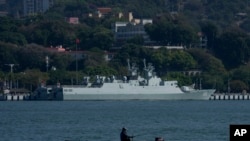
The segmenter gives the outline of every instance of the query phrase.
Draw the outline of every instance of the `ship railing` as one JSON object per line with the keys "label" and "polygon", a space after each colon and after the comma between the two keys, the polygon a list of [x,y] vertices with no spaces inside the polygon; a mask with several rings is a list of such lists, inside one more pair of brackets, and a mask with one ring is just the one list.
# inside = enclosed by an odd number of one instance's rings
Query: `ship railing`
{"label": "ship railing", "polygon": [[[83,85],[63,85],[60,87],[67,88],[79,88],[85,86]],[[86,87],[88,87],[87,85]]]}

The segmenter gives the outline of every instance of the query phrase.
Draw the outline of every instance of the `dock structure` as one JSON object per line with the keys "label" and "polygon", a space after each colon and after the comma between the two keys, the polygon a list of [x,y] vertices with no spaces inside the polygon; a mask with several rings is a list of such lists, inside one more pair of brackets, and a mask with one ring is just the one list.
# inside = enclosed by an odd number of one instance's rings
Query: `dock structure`
{"label": "dock structure", "polygon": [[7,94],[5,98],[7,98],[4,100],[9,101],[23,101],[27,99],[26,97],[27,97],[31,94],[18,94],[14,95],[8,94],[8,96]]}
{"label": "dock structure", "polygon": [[233,93],[229,93],[227,94],[215,94],[210,97],[210,100],[250,100],[250,94]]}
{"label": "dock structure", "polygon": [[30,97],[31,92],[29,90],[23,89],[7,89],[2,93],[0,95],[0,100],[3,101],[21,101],[26,100],[29,95]]}
{"label": "dock structure", "polygon": [[[233,93],[229,93],[231,94],[215,94],[211,96],[209,100],[250,100],[250,94]],[[24,101],[31,100],[30,98],[30,94],[28,93],[26,94],[19,94],[13,95],[9,94],[5,95],[2,95],[0,99],[6,101]]]}

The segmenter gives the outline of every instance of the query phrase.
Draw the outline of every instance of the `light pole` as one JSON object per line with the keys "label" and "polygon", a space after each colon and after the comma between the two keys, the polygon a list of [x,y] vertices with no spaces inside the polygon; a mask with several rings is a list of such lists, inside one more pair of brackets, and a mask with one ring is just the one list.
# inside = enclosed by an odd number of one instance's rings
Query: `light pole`
{"label": "light pole", "polygon": [[48,72],[49,62],[49,57],[47,56],[45,57],[46,65],[46,72]]}
{"label": "light pole", "polygon": [[229,95],[231,91],[230,84],[231,79],[228,79],[228,89],[227,87],[228,91],[228,93]]}
{"label": "light pole", "polygon": [[76,68],[76,84],[78,84],[78,62],[77,59],[78,61],[77,54],[77,46],[80,42],[80,41],[77,37],[76,42],[76,49],[75,54]]}
{"label": "light pole", "polygon": [[10,73],[11,77],[10,80],[10,84],[9,85],[11,86],[9,86],[11,90],[12,86],[12,82],[13,72],[13,67],[19,64],[6,64],[4,65],[10,66]]}
{"label": "light pole", "polygon": [[4,65],[10,66],[10,72],[13,73],[13,67],[17,64],[6,64]]}

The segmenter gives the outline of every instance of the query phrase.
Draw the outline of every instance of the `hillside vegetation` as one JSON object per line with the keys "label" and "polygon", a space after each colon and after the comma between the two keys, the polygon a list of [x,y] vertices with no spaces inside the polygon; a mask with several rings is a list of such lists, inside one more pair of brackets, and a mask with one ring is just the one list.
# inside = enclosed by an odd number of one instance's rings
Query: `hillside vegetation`
{"label": "hillside vegetation", "polygon": [[[69,84],[76,83],[75,73],[78,73],[79,79],[84,75],[127,75],[126,66],[126,59],[130,58],[131,61],[135,62],[142,68],[142,58],[154,64],[158,75],[165,79],[175,79],[179,80],[180,84],[192,84],[202,80],[203,88],[215,88],[219,91],[223,92],[228,91],[228,83],[231,88],[231,92],[240,92],[243,90],[249,90],[250,78],[249,64],[250,54],[250,38],[249,34],[250,30],[250,8],[248,0],[236,0],[232,1],[222,0],[146,0],[142,1],[136,0],[128,0],[124,1],[118,0],[56,0],[54,5],[50,10],[43,14],[38,14],[27,17],[14,18],[16,11],[7,17],[0,17],[0,80],[19,80],[19,87],[30,88],[29,84],[35,87],[42,81],[46,81],[49,84],[54,84],[59,81],[63,84]],[[122,45],[120,50],[113,50],[116,44],[111,29],[111,24],[117,21],[125,21],[114,16],[119,12],[133,12],[134,18],[149,18],[153,19],[153,24],[145,26],[146,32],[149,34],[150,38],[160,45],[181,45],[185,46],[185,50],[170,50],[162,49],[154,50],[143,47],[143,40],[139,37],[132,38]],[[84,57],[76,62],[75,58],[69,53],[56,53],[47,50],[51,47],[53,47],[61,45],[69,50],[74,51],[77,44],[77,50],[84,51]],[[112,13],[102,18],[93,18],[86,16],[90,13],[94,13],[98,7],[108,7],[112,8]],[[79,17],[81,23],[77,25],[68,24],[65,20],[66,17]],[[110,62],[106,62],[103,58],[106,51],[114,54],[114,58]],[[191,70],[198,70],[202,71],[201,75],[186,76],[184,72]],[[20,1],[14,0],[10,0],[9,8],[14,2],[18,3],[11,9],[19,9],[21,14]],[[205,45],[200,45],[200,37],[198,33],[207,40]],[[14,74],[10,73],[10,68],[7,64],[17,64],[14,68]],[[49,58],[49,65],[47,66],[45,59],[47,55]],[[81,40],[79,44],[74,41],[77,39]],[[76,72],[76,63],[78,63],[78,71]]]}

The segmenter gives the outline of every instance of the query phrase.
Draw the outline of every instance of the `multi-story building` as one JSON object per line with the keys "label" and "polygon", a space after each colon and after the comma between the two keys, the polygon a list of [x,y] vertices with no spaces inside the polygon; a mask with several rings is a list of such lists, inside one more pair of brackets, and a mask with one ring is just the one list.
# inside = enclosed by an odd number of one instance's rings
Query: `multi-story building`
{"label": "multi-story building", "polygon": [[35,0],[23,0],[24,11],[23,9],[23,11],[25,16],[34,14],[35,12]]}
{"label": "multi-story building", "polygon": [[6,0],[0,0],[0,6],[2,4],[6,4]]}
{"label": "multi-story building", "polygon": [[6,9],[7,11],[6,6],[6,0],[0,0],[0,16],[4,16],[7,15],[7,12]]}
{"label": "multi-story building", "polygon": [[144,43],[150,42],[150,38],[149,37],[145,31],[144,26],[146,24],[152,24],[152,20],[148,20],[144,19],[145,20],[141,19],[139,23],[138,20],[136,20],[133,22],[117,22],[112,25],[112,31],[113,31],[116,42],[120,42],[121,43],[127,40],[137,36],[142,36],[144,40]]}
{"label": "multi-story building", "polygon": [[54,3],[54,0],[23,0],[23,4],[24,10],[23,9],[24,16],[31,15],[39,13],[43,13],[47,11]]}

